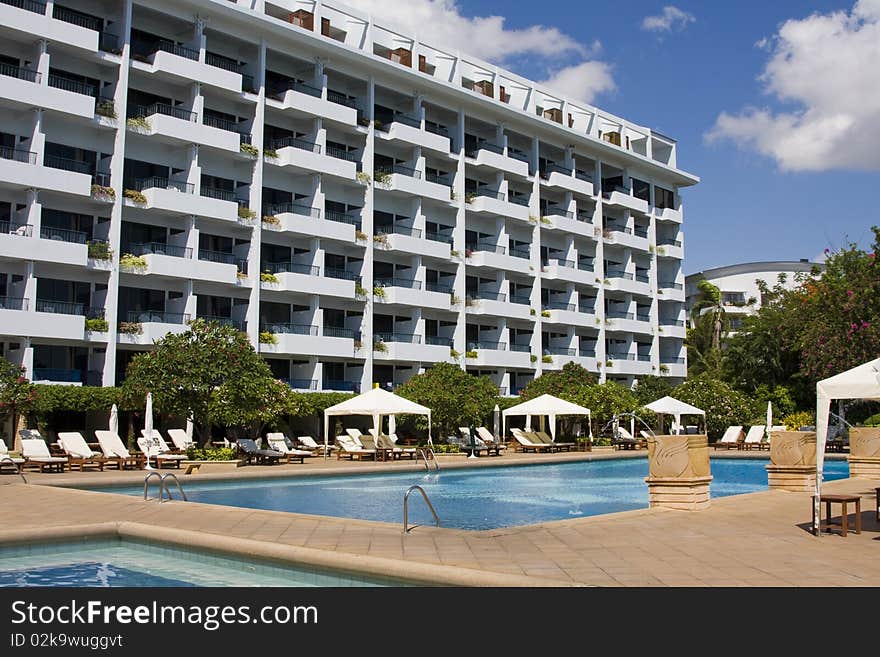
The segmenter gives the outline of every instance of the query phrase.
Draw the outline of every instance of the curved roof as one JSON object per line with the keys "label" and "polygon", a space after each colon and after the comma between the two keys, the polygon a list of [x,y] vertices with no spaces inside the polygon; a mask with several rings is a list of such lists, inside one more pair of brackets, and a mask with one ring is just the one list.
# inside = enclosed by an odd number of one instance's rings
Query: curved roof
{"label": "curved roof", "polygon": [[708,279],[731,275],[758,272],[810,272],[814,266],[824,269],[824,263],[814,262],[804,259],[797,261],[763,261],[731,264],[703,270],[686,275],[686,281],[696,278],[704,278]]}

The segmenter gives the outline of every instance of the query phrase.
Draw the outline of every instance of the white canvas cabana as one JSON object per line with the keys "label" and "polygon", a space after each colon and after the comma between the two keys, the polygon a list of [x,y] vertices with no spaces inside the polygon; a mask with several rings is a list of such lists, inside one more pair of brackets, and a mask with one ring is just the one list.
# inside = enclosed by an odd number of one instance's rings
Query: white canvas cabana
{"label": "white canvas cabana", "polygon": [[535,398],[508,408],[502,411],[503,421],[503,430],[506,434],[506,424],[508,416],[534,416],[548,416],[550,425],[551,438],[555,441],[556,435],[556,416],[561,415],[586,415],[589,419],[591,415],[590,410],[584,407],[548,394],[544,394]]}
{"label": "white canvas cabana", "polygon": [[705,412],[698,408],[674,398],[670,396],[666,396],[646,405],[645,408],[661,415],[670,415],[674,416],[676,433],[679,433],[681,429],[681,415],[696,415],[703,416],[705,425]]}
{"label": "white canvas cabana", "polygon": [[355,397],[325,409],[324,414],[324,451],[325,459],[327,454],[330,418],[335,416],[352,415],[370,416],[373,420],[373,427],[378,432],[381,427],[382,416],[394,416],[400,414],[426,415],[428,420],[428,442],[432,445],[431,432],[431,409],[377,387]]}
{"label": "white canvas cabana", "polygon": [[816,434],[817,438],[816,465],[816,482],[814,504],[814,533],[818,534],[818,526],[821,486],[823,476],[824,456],[827,438],[829,416],[831,401],[835,399],[857,399],[880,400],[880,357],[827,379],[819,381],[816,385],[817,398],[816,415]]}

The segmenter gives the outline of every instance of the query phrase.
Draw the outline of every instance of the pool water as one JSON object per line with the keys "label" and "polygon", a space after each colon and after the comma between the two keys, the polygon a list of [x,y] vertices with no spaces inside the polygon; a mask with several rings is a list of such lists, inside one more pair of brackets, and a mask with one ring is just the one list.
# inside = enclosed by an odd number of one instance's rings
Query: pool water
{"label": "pool water", "polygon": [[239,558],[164,544],[125,540],[98,539],[71,543],[48,543],[0,547],[0,587],[203,587],[238,586],[245,587],[268,586],[298,587],[359,586],[402,586],[404,582],[389,579],[362,577],[352,574],[285,566],[253,559]]}
{"label": "pool water", "polygon": [[[572,463],[445,470],[429,473],[362,474],[350,476],[296,477],[255,481],[185,483],[186,493],[190,501],[240,507],[401,523],[403,495],[409,486],[417,484],[424,488],[440,517],[443,527],[482,530],[647,508],[648,492],[644,479],[648,473],[648,460],[627,458]],[[766,459],[714,459],[711,464],[712,475],[711,496],[716,497],[767,490]],[[409,497],[409,523],[414,524],[432,524],[432,518],[419,494],[415,493]],[[825,480],[848,477],[846,461],[825,461]],[[143,495],[142,488],[128,488],[118,492]]]}

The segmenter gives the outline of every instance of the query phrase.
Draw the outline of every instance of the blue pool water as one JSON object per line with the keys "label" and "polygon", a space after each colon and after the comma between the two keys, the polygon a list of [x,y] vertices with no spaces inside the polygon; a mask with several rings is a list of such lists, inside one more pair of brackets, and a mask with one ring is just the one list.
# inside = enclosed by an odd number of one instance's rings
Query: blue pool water
{"label": "blue pool water", "polygon": [[166,544],[124,540],[97,539],[70,543],[32,544],[0,547],[0,587],[119,587],[272,586],[295,587],[406,586],[405,582],[389,579],[364,577],[352,574],[284,565],[196,550]]}
{"label": "blue pool water", "polygon": [[[626,458],[560,464],[445,470],[429,473],[402,473],[292,478],[209,483],[185,482],[187,497],[191,501],[241,507],[402,523],[402,496],[410,485],[419,484],[425,489],[445,527],[480,530],[528,524],[644,508],[648,507],[648,493],[644,479],[648,473],[647,460]],[[767,490],[766,459],[714,459],[711,464],[712,473],[711,496],[718,497]],[[432,524],[432,519],[418,493],[410,496],[409,521],[415,524]],[[848,477],[846,461],[825,461],[825,480]],[[143,495],[142,488],[129,488],[120,492]]]}

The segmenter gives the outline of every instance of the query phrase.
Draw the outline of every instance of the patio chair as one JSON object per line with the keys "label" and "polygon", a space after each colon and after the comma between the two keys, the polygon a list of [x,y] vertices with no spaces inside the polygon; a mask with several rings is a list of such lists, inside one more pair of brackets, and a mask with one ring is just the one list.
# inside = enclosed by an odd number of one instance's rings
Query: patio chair
{"label": "patio chair", "polygon": [[739,448],[743,450],[748,450],[755,449],[762,450],[766,447],[769,448],[769,442],[764,442],[764,437],[766,426],[764,425],[751,425]]}
{"label": "patio chair", "polygon": [[391,451],[393,458],[398,460],[403,457],[406,457],[410,459],[415,459],[417,451],[416,448],[406,448],[397,446],[389,435],[380,433],[375,438],[378,449],[379,448]]}
{"label": "patio chair", "polygon": [[519,446],[519,451],[526,452],[546,452],[550,451],[550,446],[541,442],[536,443],[529,433],[517,428],[511,428],[511,433]]}
{"label": "patio chair", "polygon": [[21,468],[36,468],[41,472],[47,471],[63,472],[68,463],[68,457],[52,456],[45,441],[36,430],[20,430],[22,450],[22,455],[25,461]]}
{"label": "patio chair", "polygon": [[566,442],[554,441],[550,435],[542,431],[532,432],[544,443],[552,446],[559,451],[569,451],[576,446],[574,442]]}
{"label": "patio chair", "polygon": [[273,449],[263,449],[259,448],[254,440],[250,439],[238,439],[236,443],[239,449],[244,455],[248,464],[254,463],[271,465],[276,464],[283,458],[285,458],[285,454]]}
{"label": "patio chair", "polygon": [[167,432],[176,450],[184,452],[191,447],[195,447],[196,443],[187,434],[185,429],[168,429]]}
{"label": "patio chair", "polygon": [[300,463],[304,463],[304,458],[314,456],[314,452],[304,450],[296,449],[292,442],[282,433],[267,433],[267,439],[268,447],[283,454],[288,463],[296,461]]}
{"label": "patio chair", "polygon": [[105,457],[110,458],[118,458],[122,459],[124,468],[143,469],[146,462],[146,457],[142,454],[134,454],[129,451],[117,433],[105,430],[96,430],[95,434],[101,449]]}
{"label": "patio chair", "polygon": [[487,456],[492,455],[493,451],[498,455],[498,450],[494,448],[490,448],[482,439],[477,436],[472,436],[469,427],[459,427],[458,429],[461,434],[458,444],[461,451],[478,456],[485,452]]}
{"label": "patio chair", "polygon": [[625,449],[633,450],[640,445],[640,441],[630,434],[626,428],[622,426],[618,426],[617,435],[612,437],[612,444],[613,448],[618,450]]}
{"label": "patio chair", "polygon": [[78,465],[81,472],[86,467],[97,467],[99,471],[103,471],[105,464],[115,464],[120,471],[123,467],[122,459],[116,458],[107,459],[102,453],[91,450],[80,432],[58,432],[58,443],[69,459],[69,466],[71,470]]}
{"label": "patio chair", "polygon": [[484,426],[481,426],[476,429],[477,434],[487,446],[497,448],[497,454],[500,455],[500,452],[507,449],[507,445],[500,441],[495,439],[494,435]]}
{"label": "patio chair", "polygon": [[738,448],[744,438],[743,427],[740,425],[732,425],[727,427],[722,437],[713,443],[714,449],[724,448],[725,449]]}
{"label": "patio chair", "polygon": [[10,468],[14,468],[17,472],[19,468],[25,463],[25,459],[18,457],[13,457],[9,452],[5,442],[1,437],[0,440],[0,471],[5,467]]}
{"label": "patio chair", "polygon": [[360,442],[356,443],[350,435],[338,435],[335,440],[338,447],[337,454],[337,460],[345,458],[352,460],[376,459],[376,449],[366,449]]}
{"label": "patio chair", "polygon": [[[184,451],[176,447],[170,447],[163,437],[161,433],[158,429],[152,429],[152,438],[154,445],[157,445],[162,453],[173,454],[178,453],[178,454]],[[142,429],[140,434],[144,437],[149,438],[151,437],[146,435],[146,430]]]}
{"label": "patio chair", "polygon": [[[311,435],[304,435],[300,436],[297,436],[296,440],[302,448],[317,453],[324,454],[325,445],[322,443],[318,443]],[[336,445],[328,442],[327,447],[327,452],[331,453],[339,448]]]}
{"label": "patio chair", "polygon": [[163,443],[167,449],[167,446],[160,436],[157,440],[155,430],[152,439],[143,436],[137,439],[138,446],[150,464],[154,463],[157,468],[168,466],[180,467],[180,462],[187,459],[187,455],[181,454],[171,453],[162,447]]}

